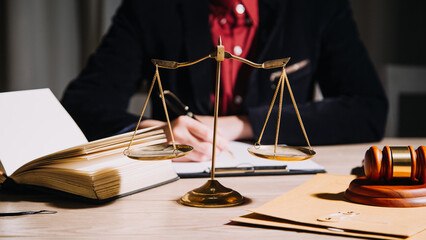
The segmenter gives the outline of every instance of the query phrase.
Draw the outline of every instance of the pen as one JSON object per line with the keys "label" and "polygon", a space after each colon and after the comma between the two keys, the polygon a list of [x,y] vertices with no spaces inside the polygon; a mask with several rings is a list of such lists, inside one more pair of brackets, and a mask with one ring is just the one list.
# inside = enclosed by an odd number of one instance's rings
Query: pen
{"label": "pen", "polygon": [[[175,113],[179,115],[185,115],[194,119],[200,122],[191,111],[190,112],[189,106],[185,105],[174,93],[168,90],[164,90],[163,92],[164,96],[170,96],[182,107],[180,108],[176,107],[176,105],[171,102],[168,98],[165,98],[166,103],[169,108]],[[233,158],[235,158],[235,157],[231,151],[227,150],[225,152]]]}
{"label": "pen", "polygon": [[[225,174],[246,173],[260,173],[265,172],[263,173],[283,172],[288,172],[287,166],[285,165],[281,165],[283,166],[259,166],[239,167],[230,167],[216,168],[215,171],[217,173]],[[204,171],[207,173],[210,173],[210,169],[208,169]]]}

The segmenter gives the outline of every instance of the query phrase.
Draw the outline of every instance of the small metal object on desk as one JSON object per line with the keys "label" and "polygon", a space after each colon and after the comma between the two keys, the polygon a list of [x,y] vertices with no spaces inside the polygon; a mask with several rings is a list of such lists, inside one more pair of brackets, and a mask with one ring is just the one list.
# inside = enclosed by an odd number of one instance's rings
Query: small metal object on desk
{"label": "small metal object on desk", "polygon": [[47,210],[40,210],[38,211],[26,211],[16,212],[0,213],[0,217],[7,216],[19,216],[24,215],[41,214],[53,214],[57,213],[57,211]]}

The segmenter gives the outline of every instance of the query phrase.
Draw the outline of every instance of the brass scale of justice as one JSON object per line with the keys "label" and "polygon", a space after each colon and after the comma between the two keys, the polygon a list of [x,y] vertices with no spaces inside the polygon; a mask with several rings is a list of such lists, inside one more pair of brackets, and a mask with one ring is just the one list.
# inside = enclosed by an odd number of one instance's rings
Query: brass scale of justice
{"label": "brass scale of justice", "polygon": [[[222,185],[215,179],[215,157],[218,113],[219,101],[221,62],[225,59],[231,59],[239,61],[255,68],[270,69],[282,67],[280,78],[276,88],[260,135],[257,142],[253,146],[248,148],[248,152],[257,157],[271,160],[288,161],[299,161],[309,159],[313,157],[315,153],[310,144],[288,80],[285,68],[290,58],[286,58],[267,61],[261,64],[254,63],[248,60],[233,55],[226,51],[222,43],[220,37],[215,51],[206,56],[194,61],[184,62],[181,63],[173,61],[153,59],[152,61],[156,68],[154,76],[136,128],[128,147],[123,153],[131,159],[148,161],[151,160],[167,160],[182,157],[188,154],[193,150],[192,146],[181,144],[175,144],[173,133],[166,105],[158,68],[175,69],[190,66],[209,58],[213,58],[217,61],[215,87],[214,117],[213,140],[211,171],[211,179],[200,187],[190,191],[183,196],[179,201],[181,204],[195,207],[206,207],[210,208],[235,206],[244,203],[244,197],[237,192]],[[133,140],[146,108],[154,86],[157,81],[172,143],[173,144],[163,144],[147,147],[135,148],[131,148]],[[286,82],[291,99],[298,118],[299,123],[307,143],[308,147],[298,147],[278,145],[278,138],[283,100],[284,84],[284,80]],[[273,107],[279,90],[280,90],[278,117],[275,140],[275,144],[262,146],[260,142]]]}

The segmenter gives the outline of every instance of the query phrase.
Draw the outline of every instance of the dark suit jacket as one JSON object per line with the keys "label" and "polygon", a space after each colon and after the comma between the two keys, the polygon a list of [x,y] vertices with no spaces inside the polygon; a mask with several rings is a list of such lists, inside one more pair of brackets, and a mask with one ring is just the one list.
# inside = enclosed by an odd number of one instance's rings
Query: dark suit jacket
{"label": "dark suit jacket", "polygon": [[[383,138],[387,109],[387,100],[379,80],[365,49],[359,38],[348,1],[344,0],[259,0],[259,27],[250,60],[257,62],[286,57],[292,57],[289,65],[307,59],[310,64],[296,72],[288,75],[311,144],[334,144],[373,141]],[[152,58],[180,61],[193,60],[204,56],[214,50],[208,22],[209,0],[183,0],[129,1],[125,0],[114,17],[112,25],[96,52],[92,55],[83,71],[66,89],[62,102],[90,140],[111,135],[137,121],[137,117],[126,112],[130,97],[139,90],[142,80],[152,80],[155,67],[151,62]],[[215,64],[213,60],[207,60],[190,67],[173,70],[159,69],[164,88],[172,91],[191,107],[195,114],[212,115],[213,111],[210,95],[214,89]],[[270,79],[272,74],[281,69],[264,70],[254,68],[247,79],[247,89],[241,113],[249,116],[256,139],[260,133],[274,90],[277,79]],[[306,144],[290,99],[286,93],[279,138],[279,143],[296,144]],[[270,143],[274,140],[277,107],[275,107],[261,143]],[[158,97],[151,97],[154,118],[163,118],[164,114]],[[313,102],[314,83],[319,84],[325,100]]]}

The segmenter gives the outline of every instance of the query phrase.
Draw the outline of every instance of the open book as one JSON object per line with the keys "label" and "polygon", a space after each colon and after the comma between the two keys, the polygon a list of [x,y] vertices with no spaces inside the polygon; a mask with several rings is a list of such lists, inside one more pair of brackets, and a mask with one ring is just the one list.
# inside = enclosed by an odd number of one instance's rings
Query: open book
{"label": "open book", "polygon": [[[91,142],[87,140],[76,124],[49,89],[23,91],[0,93],[0,163],[0,181],[3,187],[14,187],[16,183],[22,185],[28,185],[51,189],[90,199],[99,200],[111,199],[158,186],[178,179],[170,160],[160,161],[139,161],[130,159],[123,154],[134,132],[127,133]],[[166,139],[163,129],[155,128],[140,129],[135,136],[132,147],[142,147],[165,143]]]}

